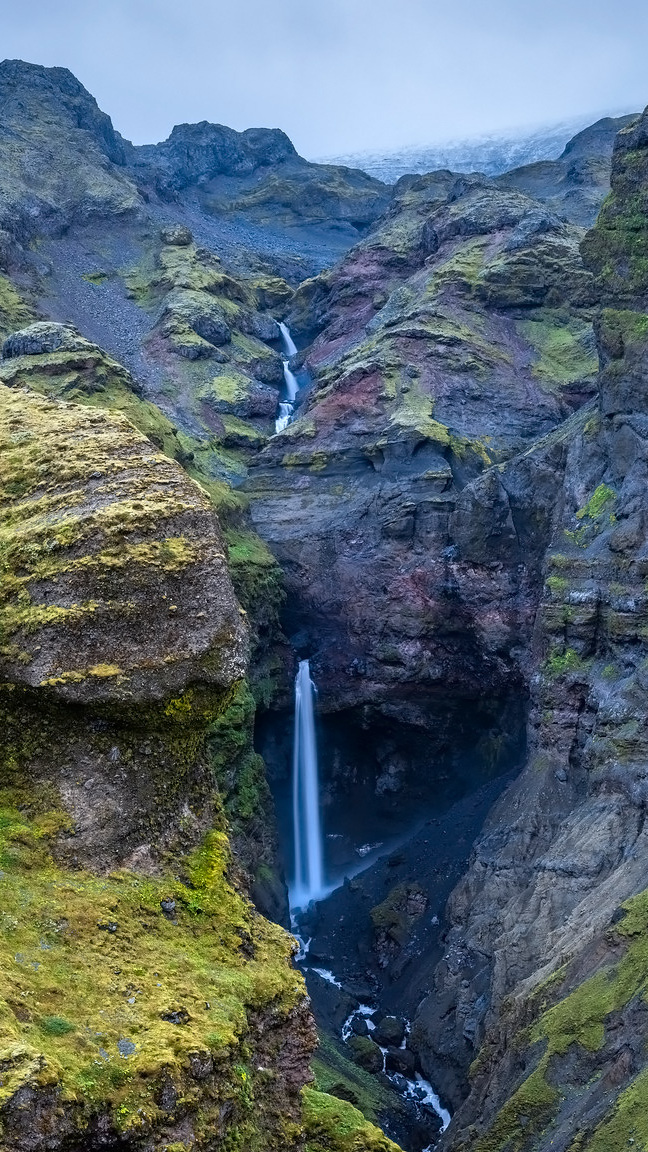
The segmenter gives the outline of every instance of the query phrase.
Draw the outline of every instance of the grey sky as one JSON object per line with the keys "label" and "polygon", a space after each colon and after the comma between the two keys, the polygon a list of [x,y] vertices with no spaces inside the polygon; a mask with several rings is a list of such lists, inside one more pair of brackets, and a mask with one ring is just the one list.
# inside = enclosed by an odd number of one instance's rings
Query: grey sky
{"label": "grey sky", "polygon": [[240,129],[251,126],[283,127],[304,156],[434,142],[519,126],[549,123],[586,114],[632,110],[648,104],[648,4],[643,0],[475,0],[58,0],[2,0],[0,51],[1,55],[70,68],[89,89],[123,134],[138,143],[165,139],[174,123],[208,119]]}

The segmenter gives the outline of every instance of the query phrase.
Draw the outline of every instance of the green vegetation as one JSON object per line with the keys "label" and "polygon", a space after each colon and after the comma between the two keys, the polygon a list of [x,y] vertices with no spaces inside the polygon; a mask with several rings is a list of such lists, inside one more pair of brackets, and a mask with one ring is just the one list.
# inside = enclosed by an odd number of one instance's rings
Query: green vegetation
{"label": "green vegetation", "polygon": [[31,323],[35,318],[34,310],[19,293],[8,278],[0,274],[0,341],[13,332]]}
{"label": "green vegetation", "polygon": [[228,562],[233,585],[238,598],[249,616],[258,641],[262,636],[278,635],[280,630],[279,616],[285,600],[282,570],[262,540],[252,531],[232,528],[226,530],[225,534],[228,550]]}
{"label": "green vegetation", "polygon": [[367,1121],[360,1112],[347,1102],[305,1087],[302,1092],[302,1114],[306,1137],[305,1152],[400,1152],[397,1145],[390,1140],[376,1127]]}
{"label": "green vegetation", "polygon": [[320,1033],[319,1046],[311,1063],[315,1079],[315,1087],[320,1091],[347,1101],[354,1105],[368,1121],[380,1126],[382,1117],[389,1115],[396,1116],[402,1109],[402,1098],[391,1088],[348,1058],[333,1039]]}
{"label": "green vegetation", "polygon": [[[562,1096],[560,1088],[546,1080],[552,1057],[565,1055],[574,1044],[590,1052],[597,1052],[604,1046],[606,1022],[638,996],[648,999],[648,890],[624,903],[625,916],[612,930],[616,939],[626,946],[619,961],[600,969],[542,1015],[516,1042],[518,1046],[540,1046],[539,1062],[533,1071],[503,1107],[488,1131],[475,1145],[475,1152],[517,1152],[529,1146],[529,1138],[543,1129],[557,1112]],[[618,1098],[610,1116],[601,1124],[589,1142],[582,1137],[578,1147],[587,1152],[616,1152],[634,1139],[641,1148],[648,1136],[647,1071],[643,1071]]]}
{"label": "green vegetation", "polygon": [[518,321],[519,330],[535,351],[538,358],[533,367],[533,374],[543,381],[558,388],[584,381],[592,381],[598,370],[598,358],[594,344],[591,324],[577,318],[571,318],[553,310],[545,310],[526,320]]}
{"label": "green vegetation", "polygon": [[602,483],[596,489],[585,505],[576,512],[576,519],[581,520],[586,518],[591,519],[596,519],[609,509],[610,504],[616,500],[616,492],[606,484]]}
{"label": "green vegetation", "polygon": [[[276,1021],[285,1020],[303,995],[302,978],[289,967],[290,939],[281,929],[261,919],[227,881],[228,849],[225,834],[213,830],[181,866],[151,878],[120,870],[98,877],[81,868],[68,873],[49,854],[53,836],[69,818],[57,808],[18,798],[5,790],[0,796],[0,965],[5,976],[0,1003],[0,1025],[4,1050],[14,1054],[4,1070],[0,1100],[7,1100],[23,1085],[57,1087],[80,1132],[98,1109],[107,1111],[118,1131],[144,1131],[164,1118],[158,1094],[170,1071],[199,1132],[206,1133],[225,1104],[232,1110],[232,1126],[241,1124],[251,1140],[245,1147],[264,1149],[263,1118],[268,1082],[248,1064],[249,1015],[268,1010]],[[199,1059],[215,1066],[213,1095],[206,1095],[191,1078],[191,1064]]]}
{"label": "green vegetation", "polygon": [[585,670],[587,665],[573,648],[568,648],[563,651],[559,650],[552,652],[547,658],[542,666],[542,670],[544,674],[552,678],[557,678],[572,672],[581,672]]}

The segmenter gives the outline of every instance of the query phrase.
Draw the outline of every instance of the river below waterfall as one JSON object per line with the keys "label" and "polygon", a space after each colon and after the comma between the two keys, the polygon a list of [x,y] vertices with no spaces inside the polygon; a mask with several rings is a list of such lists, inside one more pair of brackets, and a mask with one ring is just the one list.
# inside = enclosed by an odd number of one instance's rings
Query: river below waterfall
{"label": "river below waterfall", "polygon": [[[419,1050],[414,1022],[430,993],[433,969],[443,955],[444,910],[448,895],[462,872],[479,826],[505,781],[495,781],[436,816],[421,821],[386,852],[379,844],[367,844],[367,858],[336,886],[327,876],[322,821],[315,718],[316,691],[308,660],[300,660],[295,682],[294,731],[292,769],[293,867],[290,888],[292,927],[300,945],[294,961],[305,976],[327,1060],[346,1061],[347,1070],[358,1067],[395,1101],[392,1112],[380,1113],[380,1121],[407,1152],[431,1150],[452,1119],[436,1083],[429,1052]],[[360,1103],[342,1073],[338,1083],[327,1083],[327,1089]],[[390,934],[390,917],[400,921],[400,937]]]}

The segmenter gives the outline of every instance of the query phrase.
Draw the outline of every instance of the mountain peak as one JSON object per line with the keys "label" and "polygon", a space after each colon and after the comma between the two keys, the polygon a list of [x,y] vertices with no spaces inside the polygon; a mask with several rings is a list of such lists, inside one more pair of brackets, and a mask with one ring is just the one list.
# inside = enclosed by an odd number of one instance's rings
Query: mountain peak
{"label": "mountain peak", "polygon": [[4,126],[8,126],[15,118],[24,121],[26,114],[32,122],[58,120],[70,128],[88,131],[96,144],[108,159],[119,165],[125,164],[125,143],[113,126],[110,117],[100,109],[95,99],[66,67],[47,67],[16,59],[6,59],[0,63],[0,106]]}

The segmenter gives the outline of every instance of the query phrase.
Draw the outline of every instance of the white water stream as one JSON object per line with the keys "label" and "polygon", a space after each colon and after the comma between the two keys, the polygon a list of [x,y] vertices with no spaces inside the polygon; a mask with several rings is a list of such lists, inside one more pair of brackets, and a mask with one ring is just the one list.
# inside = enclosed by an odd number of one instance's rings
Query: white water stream
{"label": "white water stream", "polygon": [[293,764],[293,815],[295,868],[291,902],[291,908],[304,908],[324,894],[323,841],[320,816],[318,771],[314,711],[315,686],[310,676],[309,661],[300,661],[295,683],[295,710]]}
{"label": "white water stream", "polygon": [[[440,1119],[442,1133],[449,1126],[451,1119],[450,1113],[443,1107],[437,1094],[430,1083],[417,1072],[413,1080],[399,1074],[390,1073],[387,1069],[385,1064],[388,1049],[380,1046],[383,1057],[383,1072],[403,1096],[414,1101],[417,1105],[430,1107]],[[375,1029],[375,1025],[370,1018],[375,1015],[377,1009],[362,1004],[354,1010],[345,1022],[342,1028],[341,1035],[343,1042],[347,1043],[353,1034],[353,1022],[358,1017],[366,1019],[367,1029],[372,1033]],[[406,1030],[405,1037],[400,1047],[405,1049],[410,1028],[409,1022],[406,1022]],[[340,987],[339,982],[332,980]],[[319,975],[325,975],[320,970]],[[403,1089],[403,1082],[407,1085]]]}
{"label": "white water stream", "polygon": [[290,367],[290,360],[297,352],[296,346],[291,336],[288,326],[281,321],[279,325],[285,355],[283,359],[283,371],[287,400],[279,403],[279,412],[275,421],[275,433],[283,431],[292,420],[294,413],[294,404],[299,388],[298,382]]}
{"label": "white water stream", "polygon": [[297,354],[297,348],[293,340],[288,327],[284,322],[280,322],[279,325],[285,352],[288,358],[289,358]]}

